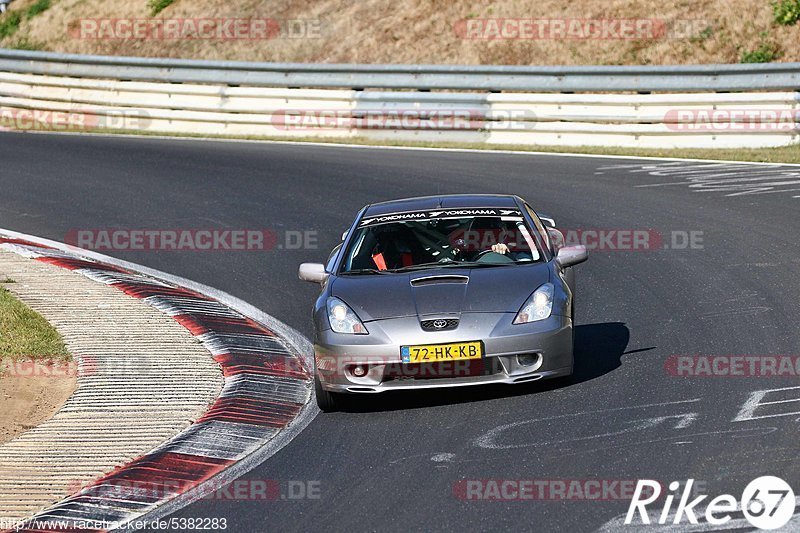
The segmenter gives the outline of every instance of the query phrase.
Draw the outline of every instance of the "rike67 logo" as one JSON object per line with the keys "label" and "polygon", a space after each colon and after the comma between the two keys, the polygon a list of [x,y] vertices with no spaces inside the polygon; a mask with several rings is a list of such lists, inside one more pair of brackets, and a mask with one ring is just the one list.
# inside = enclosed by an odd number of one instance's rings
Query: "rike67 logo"
{"label": "rike67 logo", "polygon": [[[700,495],[691,500],[694,480],[690,479],[683,485],[676,481],[671,482],[661,508],[662,486],[655,480],[639,480],[624,522],[627,526],[633,523],[649,524],[653,522],[662,525],[677,525],[683,523],[699,524],[698,516],[711,526],[747,527],[742,519],[732,521],[734,517],[743,515],[750,526],[764,530],[773,530],[785,526],[793,517],[796,505],[795,494],[791,488],[783,479],[772,476],[762,476],[749,483],[738,501],[733,495],[723,494],[715,497],[705,504],[708,495]],[[654,504],[655,509],[648,509],[648,505]],[[683,487],[682,494],[677,493]],[[638,512],[639,518],[634,518]]]}

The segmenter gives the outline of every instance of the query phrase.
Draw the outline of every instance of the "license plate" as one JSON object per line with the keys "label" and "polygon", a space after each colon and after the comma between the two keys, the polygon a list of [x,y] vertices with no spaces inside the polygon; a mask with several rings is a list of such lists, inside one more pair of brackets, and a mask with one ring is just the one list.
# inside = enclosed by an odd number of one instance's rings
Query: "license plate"
{"label": "license plate", "polygon": [[483,355],[483,343],[479,341],[472,342],[429,345],[401,346],[401,355],[403,363],[422,363],[459,360],[481,359]]}

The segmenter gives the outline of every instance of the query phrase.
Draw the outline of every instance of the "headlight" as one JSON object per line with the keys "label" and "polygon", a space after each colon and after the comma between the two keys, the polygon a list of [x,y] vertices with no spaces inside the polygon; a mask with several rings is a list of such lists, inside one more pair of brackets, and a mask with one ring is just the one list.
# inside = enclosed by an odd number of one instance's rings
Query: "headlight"
{"label": "headlight", "polygon": [[545,283],[536,290],[527,300],[518,313],[513,322],[515,324],[524,324],[549,318],[551,314],[553,305],[554,287],[553,283]]}
{"label": "headlight", "polygon": [[333,331],[337,333],[356,334],[367,334],[368,332],[356,314],[342,301],[334,297],[330,297],[327,301],[327,306],[329,322]]}

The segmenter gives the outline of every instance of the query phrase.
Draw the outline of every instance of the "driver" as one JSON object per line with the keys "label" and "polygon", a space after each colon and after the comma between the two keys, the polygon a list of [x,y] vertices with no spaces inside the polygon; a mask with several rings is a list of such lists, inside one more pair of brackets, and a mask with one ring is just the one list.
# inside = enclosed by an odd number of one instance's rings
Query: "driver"
{"label": "driver", "polygon": [[467,237],[471,242],[476,244],[481,248],[490,242],[494,242],[485,250],[504,255],[511,253],[511,247],[506,242],[509,236],[513,236],[514,231],[509,229],[503,221],[496,217],[476,217],[470,225]]}
{"label": "driver", "polygon": [[506,255],[504,254],[509,254],[510,250],[507,244],[503,243],[497,243],[499,244],[494,244],[491,246],[491,250],[496,253]]}
{"label": "driver", "polygon": [[518,225],[511,221],[506,221],[496,217],[478,217],[473,220],[469,232],[469,236],[479,249],[484,250],[478,254],[493,252],[506,257],[515,261],[529,260],[533,257],[529,250],[527,243]]}

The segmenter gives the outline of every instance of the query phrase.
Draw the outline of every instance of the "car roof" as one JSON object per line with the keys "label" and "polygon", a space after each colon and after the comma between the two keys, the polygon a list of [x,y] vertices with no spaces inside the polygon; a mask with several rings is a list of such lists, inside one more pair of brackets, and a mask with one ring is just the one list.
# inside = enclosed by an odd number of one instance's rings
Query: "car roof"
{"label": "car roof", "polygon": [[459,208],[517,208],[517,197],[513,195],[487,194],[462,194],[458,195],[443,195],[419,197],[393,200],[368,205],[363,216],[372,216],[403,212]]}

